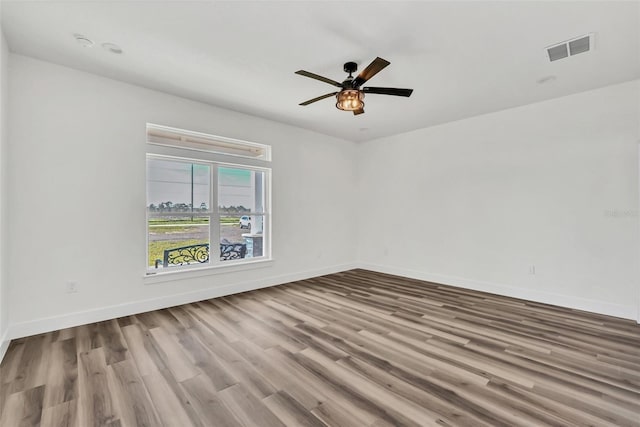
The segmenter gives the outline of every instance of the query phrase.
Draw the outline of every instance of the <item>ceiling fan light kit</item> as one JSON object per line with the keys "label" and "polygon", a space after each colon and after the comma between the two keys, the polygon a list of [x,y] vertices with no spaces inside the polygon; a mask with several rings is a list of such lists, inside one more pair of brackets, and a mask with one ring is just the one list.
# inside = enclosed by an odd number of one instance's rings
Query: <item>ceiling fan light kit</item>
{"label": "ceiling fan light kit", "polygon": [[357,65],[354,61],[345,63],[343,69],[350,75],[341,83],[333,80],[307,71],[301,70],[297,71],[296,74],[315,79],[332,85],[342,89],[338,92],[334,92],[317,97],[301,103],[299,105],[304,106],[335,95],[337,100],[336,105],[337,108],[344,111],[352,111],[354,115],[364,114],[364,103],[363,101],[365,92],[377,94],[409,97],[412,93],[414,89],[405,89],[378,87],[369,87],[361,88],[361,86],[379,72],[391,63],[377,56],[355,79],[352,75],[357,69]]}
{"label": "ceiling fan light kit", "polygon": [[352,89],[347,89],[339,92],[336,96],[337,101],[336,106],[338,109],[346,111],[353,111],[360,110],[364,108],[364,93],[358,90]]}

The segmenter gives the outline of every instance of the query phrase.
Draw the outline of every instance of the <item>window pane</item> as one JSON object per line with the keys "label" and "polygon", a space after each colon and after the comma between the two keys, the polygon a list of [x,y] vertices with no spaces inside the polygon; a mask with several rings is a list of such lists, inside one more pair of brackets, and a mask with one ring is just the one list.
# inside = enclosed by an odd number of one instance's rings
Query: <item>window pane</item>
{"label": "window pane", "polygon": [[250,170],[246,169],[225,167],[218,167],[218,205],[219,209],[222,214],[247,214],[251,212],[265,213],[264,192],[264,172]]}
{"label": "window pane", "polygon": [[175,216],[177,217],[155,217],[148,220],[149,239],[148,254],[148,265],[150,269],[171,268],[179,265],[204,264],[209,264],[209,217]]}
{"label": "window pane", "polygon": [[253,215],[231,215],[221,216],[220,221],[220,260],[224,261],[243,258],[249,258],[260,257],[264,255],[263,246],[264,215]]}
{"label": "window pane", "polygon": [[220,221],[219,225],[220,229],[220,260],[225,261],[237,259],[241,259],[246,257],[246,245],[242,235],[246,230],[248,216],[232,215],[225,215],[220,217]]}
{"label": "window pane", "polygon": [[147,207],[150,212],[187,212],[210,209],[210,166],[194,163],[148,158],[147,163]]}

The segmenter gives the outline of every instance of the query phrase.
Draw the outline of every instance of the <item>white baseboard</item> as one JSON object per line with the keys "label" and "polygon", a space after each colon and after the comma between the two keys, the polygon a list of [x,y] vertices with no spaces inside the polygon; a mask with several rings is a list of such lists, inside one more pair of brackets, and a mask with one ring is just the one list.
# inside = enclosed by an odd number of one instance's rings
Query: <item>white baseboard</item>
{"label": "white baseboard", "polygon": [[484,292],[558,306],[586,311],[594,313],[603,314],[636,321],[640,320],[640,314],[637,306],[629,304],[629,306],[598,301],[589,299],[522,288],[458,277],[424,272],[420,271],[389,266],[365,263],[359,262],[358,268],[441,284]]}
{"label": "white baseboard", "polygon": [[8,349],[10,343],[10,339],[8,335],[9,331],[8,328],[0,338],[0,363],[1,363]]}
{"label": "white baseboard", "polygon": [[6,334],[7,344],[9,339],[14,339],[86,324],[145,312],[214,298],[310,278],[350,270],[356,268],[355,264],[348,263],[319,269],[299,272],[212,288],[146,300],[138,301],[95,309],[17,323],[10,324]]}

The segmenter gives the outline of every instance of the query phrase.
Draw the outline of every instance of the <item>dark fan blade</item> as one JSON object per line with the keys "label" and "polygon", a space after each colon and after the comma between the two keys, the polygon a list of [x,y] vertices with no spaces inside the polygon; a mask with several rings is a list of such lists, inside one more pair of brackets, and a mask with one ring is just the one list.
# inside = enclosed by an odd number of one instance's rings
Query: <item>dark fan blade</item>
{"label": "dark fan blade", "polygon": [[357,88],[370,79],[380,71],[391,63],[379,57],[378,57],[370,63],[353,81],[353,86]]}
{"label": "dark fan blade", "polygon": [[307,77],[321,81],[332,85],[338,87],[342,88],[342,84],[338,82],[313,73],[302,70],[300,70],[295,72],[295,74],[301,75]]}
{"label": "dark fan blade", "polygon": [[362,114],[364,113],[364,109],[361,109],[353,111],[353,114],[356,115]]}
{"label": "dark fan blade", "polygon": [[320,96],[309,100],[299,104],[301,106],[305,106],[320,100],[333,96],[334,96],[339,92],[333,92],[335,93],[331,93]]}
{"label": "dark fan blade", "polygon": [[366,93],[390,95],[409,97],[413,93],[413,89],[386,88],[384,88],[386,87],[366,87],[361,90]]}

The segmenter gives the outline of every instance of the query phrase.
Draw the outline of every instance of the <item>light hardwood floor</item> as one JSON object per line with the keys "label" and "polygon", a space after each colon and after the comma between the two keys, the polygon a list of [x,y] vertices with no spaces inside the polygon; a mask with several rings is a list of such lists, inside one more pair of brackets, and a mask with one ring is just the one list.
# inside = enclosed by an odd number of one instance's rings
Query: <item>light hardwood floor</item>
{"label": "light hardwood floor", "polygon": [[15,340],[0,367],[0,426],[177,426],[411,426],[442,425],[493,426],[547,425],[640,426],[640,327],[635,322],[359,270],[352,271]]}

